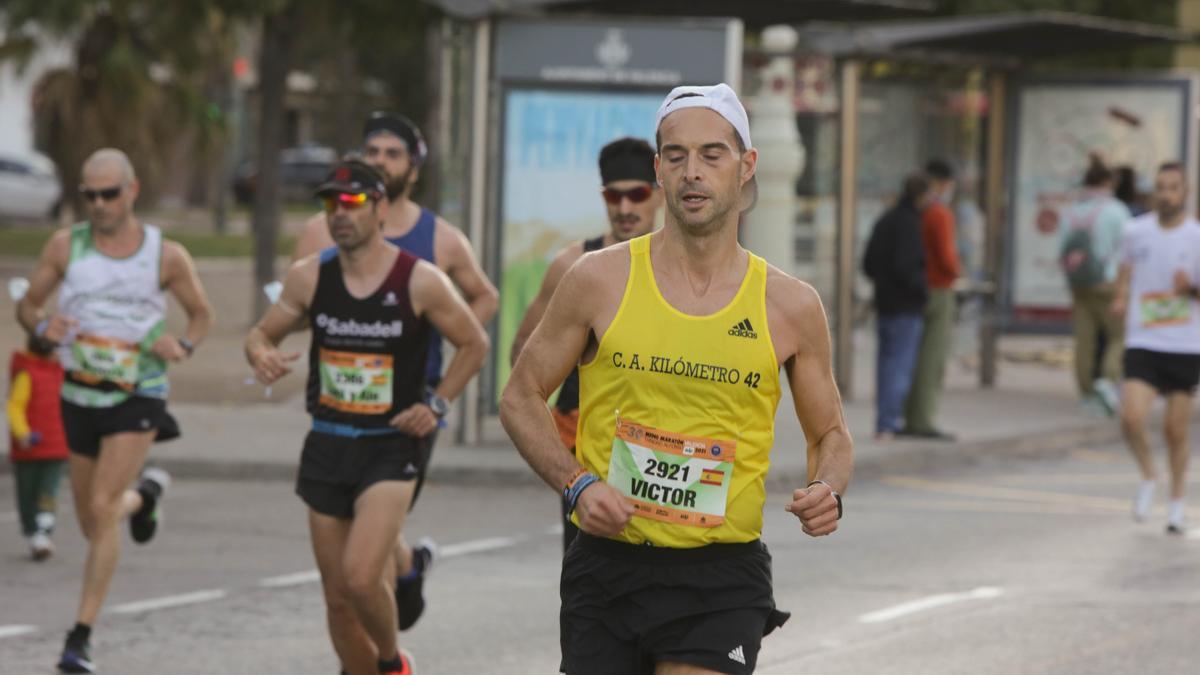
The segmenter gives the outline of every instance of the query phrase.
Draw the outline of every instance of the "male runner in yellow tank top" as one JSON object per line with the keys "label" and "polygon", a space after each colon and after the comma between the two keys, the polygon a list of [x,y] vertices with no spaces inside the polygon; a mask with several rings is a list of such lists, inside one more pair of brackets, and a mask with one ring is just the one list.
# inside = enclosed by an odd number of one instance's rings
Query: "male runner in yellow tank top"
{"label": "male runner in yellow tank top", "polygon": [[[668,206],[663,230],[584,256],[563,278],[542,321],[519,358],[501,402],[501,421],[526,460],[549,485],[563,492],[582,531],[563,561],[560,623],[563,672],[573,675],[621,673],[680,675],[753,672],[762,637],[788,619],[774,605],[770,557],[760,538],[776,407],[781,393],[780,367],[786,370],[798,417],[807,437],[808,485],[795,491],[785,509],[797,517],[805,534],[816,537],[834,533],[852,468],[852,444],[831,370],[828,326],[817,292],[737,245],[739,214],[749,205],[757,157],[744,109],[728,85],[676,88],[658,111],[656,172]],[[580,364],[580,430],[575,454],[565,449],[544,401],[575,364]]]}

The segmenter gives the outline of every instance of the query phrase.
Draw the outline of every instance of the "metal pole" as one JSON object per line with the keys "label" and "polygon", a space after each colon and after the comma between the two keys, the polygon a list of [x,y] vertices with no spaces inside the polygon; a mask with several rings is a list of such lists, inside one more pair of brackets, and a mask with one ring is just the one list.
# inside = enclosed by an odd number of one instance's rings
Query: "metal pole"
{"label": "metal pole", "polygon": [[834,332],[834,345],[835,378],[845,400],[853,398],[853,333],[855,272],[856,188],[858,153],[858,117],[861,73],[859,61],[847,60],[841,65],[840,167],[838,211],[836,309]]}
{"label": "metal pole", "polygon": [[[491,21],[485,19],[475,22],[475,35],[473,77],[473,87],[471,99],[472,111],[469,199],[469,237],[478,259],[483,261],[487,196],[488,114],[489,106],[489,84],[491,73]],[[462,443],[473,445],[480,443],[483,408],[480,401],[484,394],[481,390],[480,381],[478,377],[471,379],[463,400],[463,425],[461,431]]]}
{"label": "metal pole", "polygon": [[997,351],[1000,319],[999,312],[1000,290],[1003,286],[1003,268],[1005,200],[1004,182],[1005,155],[1006,74],[996,71],[990,76],[988,108],[986,200],[985,277],[992,287],[991,291],[983,294],[983,309],[980,326],[980,359],[979,380],[981,389],[995,387],[997,367]]}

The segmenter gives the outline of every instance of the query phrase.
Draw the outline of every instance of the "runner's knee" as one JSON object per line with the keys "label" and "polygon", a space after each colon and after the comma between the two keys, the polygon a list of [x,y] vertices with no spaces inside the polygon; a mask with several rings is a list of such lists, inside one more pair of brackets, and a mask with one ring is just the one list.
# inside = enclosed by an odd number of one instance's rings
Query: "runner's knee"
{"label": "runner's knee", "polygon": [[91,529],[113,524],[120,519],[123,501],[123,491],[114,495],[102,494],[94,494],[89,505],[91,525]]}
{"label": "runner's knee", "polygon": [[357,560],[353,558],[348,558],[344,565],[345,585],[346,593],[351,597],[357,600],[369,598],[376,594],[381,592],[383,581],[383,573],[374,565],[369,564],[364,560]]}

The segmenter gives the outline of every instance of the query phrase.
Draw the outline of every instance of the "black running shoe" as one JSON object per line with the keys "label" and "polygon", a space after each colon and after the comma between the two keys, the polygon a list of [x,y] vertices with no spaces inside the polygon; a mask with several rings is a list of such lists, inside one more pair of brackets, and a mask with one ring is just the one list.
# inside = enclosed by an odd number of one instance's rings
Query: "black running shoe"
{"label": "black running shoe", "polygon": [[171,481],[169,474],[160,468],[149,468],[143,471],[138,487],[138,491],[143,500],[142,507],[130,517],[130,527],[133,540],[139,544],[143,544],[149,541],[155,536],[159,523],[161,499]]}
{"label": "black running shoe", "polygon": [[398,626],[401,631],[408,630],[418,621],[424,610],[423,584],[425,577],[431,570],[437,554],[436,544],[430,539],[424,537],[412,551],[413,565],[416,575],[412,579],[396,578],[395,597],[398,615]]}
{"label": "black running shoe", "polygon": [[57,667],[60,672],[67,673],[95,673],[95,668],[90,658],[88,641],[75,639],[69,633]]}

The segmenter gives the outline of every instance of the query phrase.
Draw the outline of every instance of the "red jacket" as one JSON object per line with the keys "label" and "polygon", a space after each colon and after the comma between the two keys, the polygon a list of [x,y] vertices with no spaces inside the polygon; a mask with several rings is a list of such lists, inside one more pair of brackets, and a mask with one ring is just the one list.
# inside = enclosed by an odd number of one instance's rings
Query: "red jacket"
{"label": "red jacket", "polygon": [[32,385],[31,397],[25,414],[31,429],[41,435],[40,442],[25,450],[19,449],[15,439],[10,432],[10,457],[14,462],[68,459],[68,446],[62,421],[60,398],[64,375],[61,365],[55,360],[38,357],[23,351],[13,353],[10,363],[10,386],[20,371],[29,373]]}
{"label": "red jacket", "polygon": [[926,270],[929,287],[936,289],[944,289],[952,287],[954,281],[962,274],[955,243],[955,225],[953,212],[944,204],[936,203],[926,209],[922,216],[922,232],[926,255]]}

